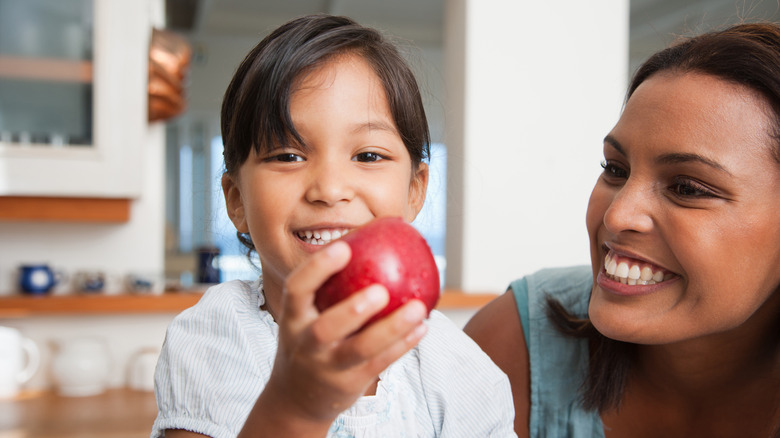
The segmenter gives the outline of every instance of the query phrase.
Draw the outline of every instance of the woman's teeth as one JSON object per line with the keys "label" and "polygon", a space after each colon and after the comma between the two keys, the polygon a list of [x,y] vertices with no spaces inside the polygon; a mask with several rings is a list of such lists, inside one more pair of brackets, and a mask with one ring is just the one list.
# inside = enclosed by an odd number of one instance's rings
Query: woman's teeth
{"label": "woman's teeth", "polygon": [[611,254],[607,254],[605,258],[605,270],[608,277],[624,284],[633,285],[650,285],[658,283],[671,278],[673,274],[666,274],[660,269],[654,271],[652,267],[648,265],[641,266],[640,264],[626,261],[617,261]]}
{"label": "woman's teeth", "polygon": [[323,229],[321,230],[309,230],[297,232],[298,237],[305,242],[314,245],[324,245],[343,236],[348,233],[349,230],[345,229]]}

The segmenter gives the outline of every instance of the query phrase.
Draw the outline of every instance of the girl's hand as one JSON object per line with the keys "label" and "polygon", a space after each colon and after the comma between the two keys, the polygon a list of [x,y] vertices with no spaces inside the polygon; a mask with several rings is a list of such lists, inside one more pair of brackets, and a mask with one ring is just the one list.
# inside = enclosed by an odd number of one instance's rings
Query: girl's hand
{"label": "girl's hand", "polygon": [[386,317],[354,333],[375,314],[384,308],[389,299],[387,291],[382,285],[371,285],[320,314],[314,304],[315,290],[332,275],[346,266],[351,255],[349,245],[337,241],[317,252],[293,271],[287,279],[279,324],[279,344],[272,375],[247,422],[245,429],[255,417],[263,416],[262,425],[265,432],[269,433],[269,422],[276,422],[290,433],[289,425],[294,421],[301,429],[295,430],[296,436],[324,436],[337,415],[346,409],[375,384],[380,373],[418,343],[427,330],[423,322],[427,312],[422,302],[413,300]]}

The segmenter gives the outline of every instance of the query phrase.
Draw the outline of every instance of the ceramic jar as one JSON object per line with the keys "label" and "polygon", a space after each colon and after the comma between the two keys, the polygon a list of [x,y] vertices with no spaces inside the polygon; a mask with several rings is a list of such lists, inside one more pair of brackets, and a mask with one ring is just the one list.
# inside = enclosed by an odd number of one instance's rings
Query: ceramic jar
{"label": "ceramic jar", "polygon": [[79,337],[62,341],[55,347],[56,353],[52,363],[52,374],[59,393],[64,396],[71,396],[75,397],[96,395],[105,391],[111,366],[111,360],[106,342],[100,338],[88,337]]}

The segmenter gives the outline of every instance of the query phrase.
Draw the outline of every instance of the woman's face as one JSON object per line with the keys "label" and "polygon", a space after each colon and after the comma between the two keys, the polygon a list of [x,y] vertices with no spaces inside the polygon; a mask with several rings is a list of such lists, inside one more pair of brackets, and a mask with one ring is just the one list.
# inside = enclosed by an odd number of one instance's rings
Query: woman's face
{"label": "woman's face", "polygon": [[770,108],[763,98],[747,88],[698,73],[658,73],[641,84],[630,98],[619,121],[604,141],[605,170],[594,187],[588,207],[587,220],[595,282],[589,309],[590,320],[601,333],[613,339],[642,344],[671,343],[732,330],[748,321],[777,319],[780,276],[780,165],[772,156]]}

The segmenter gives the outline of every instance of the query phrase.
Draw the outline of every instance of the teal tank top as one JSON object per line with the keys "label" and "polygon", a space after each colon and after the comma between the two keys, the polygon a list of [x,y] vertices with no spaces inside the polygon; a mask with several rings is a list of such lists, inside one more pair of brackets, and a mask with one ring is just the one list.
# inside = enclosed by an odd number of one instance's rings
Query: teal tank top
{"label": "teal tank top", "polygon": [[560,333],[547,317],[545,300],[548,295],[557,299],[569,312],[580,317],[586,317],[592,282],[592,272],[590,266],[545,269],[512,282],[511,287],[516,301],[529,354],[531,406],[529,424],[531,438],[553,437],[558,438],[604,438],[603,425],[598,411],[585,411],[580,403],[581,397],[580,389],[587,373],[589,356],[587,340],[569,337]]}

